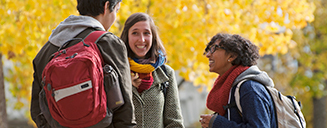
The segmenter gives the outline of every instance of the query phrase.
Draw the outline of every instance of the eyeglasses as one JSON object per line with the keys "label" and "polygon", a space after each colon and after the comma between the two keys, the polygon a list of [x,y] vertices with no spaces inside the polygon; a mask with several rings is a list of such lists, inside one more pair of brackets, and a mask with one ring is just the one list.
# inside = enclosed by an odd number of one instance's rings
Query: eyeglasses
{"label": "eyeglasses", "polygon": [[218,48],[226,50],[225,48],[216,44],[214,45],[213,45],[206,49],[204,53],[202,54],[205,55],[208,53],[213,54],[216,50]]}

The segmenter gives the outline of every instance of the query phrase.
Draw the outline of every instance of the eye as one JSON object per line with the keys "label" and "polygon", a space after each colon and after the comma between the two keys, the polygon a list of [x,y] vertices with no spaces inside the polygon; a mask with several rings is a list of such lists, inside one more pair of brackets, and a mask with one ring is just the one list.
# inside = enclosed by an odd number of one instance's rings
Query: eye
{"label": "eye", "polygon": [[209,47],[208,51],[212,52],[213,46],[212,46],[210,47]]}
{"label": "eye", "polygon": [[152,33],[148,32],[144,32],[145,35],[150,35]]}
{"label": "eye", "polygon": [[210,52],[213,53],[214,53],[217,47],[217,45],[213,45],[210,49]]}
{"label": "eye", "polygon": [[137,32],[133,32],[130,34],[135,35],[137,34]]}

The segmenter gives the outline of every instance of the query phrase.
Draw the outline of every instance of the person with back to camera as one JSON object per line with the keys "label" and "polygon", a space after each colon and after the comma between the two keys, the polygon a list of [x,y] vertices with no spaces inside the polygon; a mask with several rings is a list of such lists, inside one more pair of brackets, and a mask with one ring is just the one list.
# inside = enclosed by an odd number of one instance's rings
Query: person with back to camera
{"label": "person with back to camera", "polygon": [[[235,35],[218,33],[210,41],[205,49],[205,55],[209,60],[209,71],[219,74],[219,76],[215,81],[212,89],[207,96],[207,108],[215,112],[214,114],[204,114],[200,116],[200,121],[203,128],[216,128],[220,127],[225,128],[251,127],[264,128],[276,128],[277,126],[273,100],[269,93],[264,86],[274,86],[272,79],[268,76],[266,72],[262,71],[256,66],[256,62],[259,58],[258,47],[256,46],[248,40],[239,35]],[[242,113],[240,113],[236,105],[231,103],[235,102],[235,96],[233,95],[237,84],[244,79],[248,79],[242,85],[240,89],[240,105],[242,109]]]}
{"label": "person with back to camera", "polygon": [[[49,120],[46,120],[45,115],[41,111],[39,99],[39,94],[42,89],[41,81],[42,73],[52,54],[56,52],[65,42],[75,38],[85,38],[90,33],[94,31],[107,31],[109,29],[116,19],[116,14],[120,8],[121,0],[77,0],[77,9],[79,12],[80,16],[71,15],[63,21],[53,30],[48,42],[45,44],[34,59],[33,64],[34,68],[31,105],[31,117],[38,127],[50,127]],[[112,127],[123,128],[134,127],[135,125],[134,107],[132,101],[132,87],[130,86],[131,82],[130,71],[126,47],[124,43],[120,39],[120,38],[109,32],[108,32],[99,38],[96,44],[100,52],[105,64],[110,64],[117,73],[118,74],[119,82],[124,103],[121,107],[115,110],[107,110],[107,113],[112,116],[109,118],[105,118],[101,121],[98,126],[105,127]],[[100,124],[101,123],[106,123],[105,126]],[[103,87],[108,88],[106,84]],[[79,41],[75,41],[75,44]]]}
{"label": "person with back to camera", "polygon": [[[120,38],[125,42],[128,52],[132,75],[133,95],[133,101],[135,109],[135,115],[137,124],[137,128],[184,128],[183,124],[177,85],[174,70],[169,66],[165,64],[166,59],[165,50],[161,41],[155,25],[152,19],[148,14],[142,13],[133,13],[126,21]],[[169,84],[165,94],[163,93],[162,86],[167,80]]]}

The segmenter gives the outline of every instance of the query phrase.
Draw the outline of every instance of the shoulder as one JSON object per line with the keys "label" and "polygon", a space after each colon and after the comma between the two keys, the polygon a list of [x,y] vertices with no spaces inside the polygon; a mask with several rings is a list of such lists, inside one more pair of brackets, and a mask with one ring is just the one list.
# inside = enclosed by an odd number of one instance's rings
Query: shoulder
{"label": "shoulder", "polygon": [[121,41],[119,37],[110,32],[108,32],[103,36],[109,38],[112,40],[116,40],[119,41],[117,40]]}
{"label": "shoulder", "polygon": [[37,67],[35,68],[43,67],[42,69],[43,71],[43,69],[48,62],[49,62],[51,57],[53,53],[57,52],[59,47],[56,46],[52,44],[48,41],[41,49],[37,54],[33,60],[33,64]]}
{"label": "shoulder", "polygon": [[160,67],[163,72],[166,72],[167,75],[171,76],[172,73],[174,73],[174,69],[170,66],[166,64],[165,64],[161,66]]}
{"label": "shoulder", "polygon": [[175,78],[174,70],[169,66],[165,64],[161,66],[157,68],[156,67],[156,71],[155,69],[152,73],[155,83],[154,81],[155,85],[157,83],[162,83],[168,81],[171,83],[174,83],[176,81]]}
{"label": "shoulder", "polygon": [[106,42],[107,43],[114,44],[125,45],[123,41],[117,36],[110,32],[106,32],[98,41],[98,43],[102,43]]}
{"label": "shoulder", "polygon": [[166,64],[162,64],[164,65],[160,66],[160,68],[165,68],[166,70],[171,72],[175,70],[170,66]]}
{"label": "shoulder", "polygon": [[243,91],[252,91],[265,89],[264,85],[259,82],[252,80],[246,80],[248,81],[243,82],[241,86],[240,85],[240,90]]}
{"label": "shoulder", "polygon": [[251,93],[256,94],[261,96],[269,94],[265,87],[265,85],[264,85],[259,82],[252,80],[248,80],[244,82],[240,88],[240,94],[243,95],[248,94],[246,93]]}
{"label": "shoulder", "polygon": [[124,42],[117,36],[110,32],[108,32],[101,37],[100,38],[97,43],[100,47],[102,47],[106,52],[106,49],[109,49],[118,51],[122,52],[126,51],[127,53],[127,49]]}

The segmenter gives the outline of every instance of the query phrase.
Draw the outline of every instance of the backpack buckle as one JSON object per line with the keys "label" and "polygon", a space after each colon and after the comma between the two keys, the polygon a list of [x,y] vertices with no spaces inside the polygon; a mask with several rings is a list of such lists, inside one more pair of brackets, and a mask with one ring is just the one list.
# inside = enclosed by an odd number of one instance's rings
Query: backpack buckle
{"label": "backpack buckle", "polygon": [[107,64],[103,67],[104,74],[105,73],[107,73],[108,74],[112,72],[113,70],[112,66],[111,66]]}

